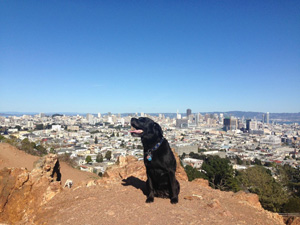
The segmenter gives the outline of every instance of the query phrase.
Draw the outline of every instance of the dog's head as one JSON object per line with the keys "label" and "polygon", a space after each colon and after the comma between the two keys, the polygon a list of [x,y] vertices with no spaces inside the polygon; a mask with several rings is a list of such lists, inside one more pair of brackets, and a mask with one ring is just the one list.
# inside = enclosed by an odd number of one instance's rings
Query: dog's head
{"label": "dog's head", "polygon": [[146,117],[141,117],[137,119],[136,118],[132,118],[131,121],[131,135],[135,137],[140,137],[145,140],[151,140],[164,137],[163,136],[163,132],[159,124],[150,119]]}

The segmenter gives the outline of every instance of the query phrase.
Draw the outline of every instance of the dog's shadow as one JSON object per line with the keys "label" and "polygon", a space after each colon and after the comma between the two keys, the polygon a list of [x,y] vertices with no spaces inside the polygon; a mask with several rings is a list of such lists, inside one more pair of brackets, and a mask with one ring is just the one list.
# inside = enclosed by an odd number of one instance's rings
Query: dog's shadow
{"label": "dog's shadow", "polygon": [[136,188],[137,189],[141,190],[146,197],[147,195],[147,193],[146,182],[136,177],[132,176],[131,176],[126,179],[121,180],[125,183],[122,183],[123,186],[132,186]]}

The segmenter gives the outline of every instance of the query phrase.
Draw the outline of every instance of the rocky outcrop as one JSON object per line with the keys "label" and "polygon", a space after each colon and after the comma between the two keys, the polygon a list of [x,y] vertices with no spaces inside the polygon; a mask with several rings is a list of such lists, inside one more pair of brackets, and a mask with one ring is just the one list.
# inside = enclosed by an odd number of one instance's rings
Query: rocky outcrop
{"label": "rocky outcrop", "polygon": [[251,205],[252,206],[258,209],[262,209],[262,207],[259,201],[259,199],[258,195],[250,193],[246,193],[242,191],[240,191],[238,192],[234,194],[233,193],[233,197],[237,199],[239,201],[245,204]]}
{"label": "rocky outcrop", "polygon": [[186,173],[184,169],[181,165],[180,159],[174,149],[171,150],[173,151],[176,161],[176,166],[177,164],[176,173],[176,178],[180,181],[188,181],[188,178]]}
{"label": "rocky outcrop", "polygon": [[14,224],[17,223],[30,223],[30,220],[34,219],[33,216],[40,206],[44,205],[46,203],[62,190],[60,180],[61,178],[59,162],[56,155],[50,154],[40,159],[34,164],[34,169],[30,172],[25,168],[5,168],[0,171],[0,221]]}
{"label": "rocky outcrop", "polygon": [[286,221],[285,221],[287,225],[300,225],[300,217],[290,216],[291,217],[286,217]]}
{"label": "rocky outcrop", "polygon": [[194,180],[191,182],[198,184],[199,186],[209,188],[210,187],[209,184],[208,180],[202,179],[203,178],[198,178]]}
{"label": "rocky outcrop", "polygon": [[133,176],[144,181],[146,180],[146,174],[145,167],[143,161],[138,161],[138,159],[132,156],[120,156],[117,161],[116,165],[113,166],[107,169],[103,176],[105,180],[105,178],[109,178],[110,181],[116,181],[126,179],[131,176]]}

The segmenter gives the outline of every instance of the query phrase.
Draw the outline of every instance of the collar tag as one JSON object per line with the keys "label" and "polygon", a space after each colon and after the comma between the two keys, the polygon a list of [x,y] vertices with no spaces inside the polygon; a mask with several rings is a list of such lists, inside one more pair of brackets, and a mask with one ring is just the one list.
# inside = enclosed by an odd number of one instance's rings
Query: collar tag
{"label": "collar tag", "polygon": [[152,159],[151,155],[150,154],[146,157],[148,161],[151,161]]}

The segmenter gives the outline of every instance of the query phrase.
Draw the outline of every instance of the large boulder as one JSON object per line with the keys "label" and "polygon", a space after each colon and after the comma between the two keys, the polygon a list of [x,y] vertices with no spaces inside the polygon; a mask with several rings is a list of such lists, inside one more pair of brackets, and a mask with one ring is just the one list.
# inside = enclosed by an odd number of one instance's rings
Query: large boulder
{"label": "large boulder", "polygon": [[56,154],[51,154],[39,159],[35,164],[34,169],[30,172],[25,168],[5,168],[0,171],[0,222],[4,222],[13,224],[18,223],[29,223],[34,219],[33,216],[40,206],[46,203],[62,190],[61,185],[61,178],[59,162]]}

